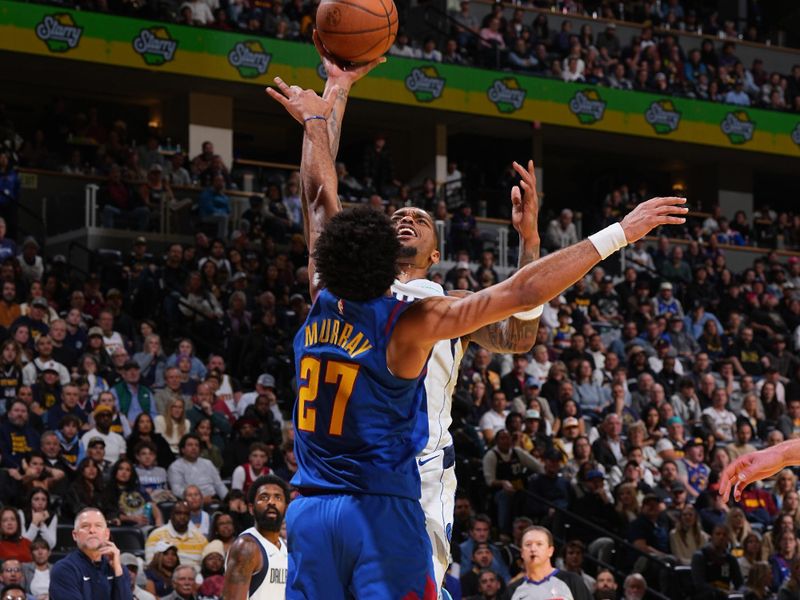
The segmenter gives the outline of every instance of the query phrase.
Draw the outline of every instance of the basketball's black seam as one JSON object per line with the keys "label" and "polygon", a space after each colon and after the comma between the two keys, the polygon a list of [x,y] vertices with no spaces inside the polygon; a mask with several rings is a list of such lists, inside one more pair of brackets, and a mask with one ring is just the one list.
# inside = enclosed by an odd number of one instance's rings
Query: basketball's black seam
{"label": "basketball's black seam", "polygon": [[380,39],[377,41],[371,46],[362,51],[362,52],[353,59],[355,61],[360,58],[381,43]]}
{"label": "basketball's black seam", "polygon": [[[330,4],[340,4],[350,6],[361,10],[373,16],[379,17],[383,16],[378,13],[373,12],[370,10],[356,3],[345,0],[335,0]],[[381,2],[382,6],[384,4]],[[385,13],[385,6],[384,11]]]}
{"label": "basketball's black seam", "polygon": [[[391,16],[385,5],[384,0],[379,0],[384,10],[387,20],[387,41],[386,39],[387,44],[384,52],[389,50],[390,45],[392,25],[391,20]],[[393,0],[389,0],[392,4],[393,4]]]}
{"label": "basketball's black seam", "polygon": [[[355,31],[336,31],[326,30],[322,28],[318,28],[320,32],[325,35],[355,35],[365,33],[370,33],[383,30],[384,28],[383,26],[372,29]],[[390,26],[397,23],[395,20]]]}

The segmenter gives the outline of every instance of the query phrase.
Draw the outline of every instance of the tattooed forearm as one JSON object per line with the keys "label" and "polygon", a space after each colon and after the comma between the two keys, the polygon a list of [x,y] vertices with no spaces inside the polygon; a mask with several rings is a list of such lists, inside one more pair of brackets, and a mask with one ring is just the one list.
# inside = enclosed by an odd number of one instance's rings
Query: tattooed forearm
{"label": "tattooed forearm", "polygon": [[345,89],[339,88],[332,112],[328,119],[328,129],[331,157],[335,160],[337,156],[341,133],[342,122],[344,117],[345,109],[348,97],[348,93]]}
{"label": "tattooed forearm", "polygon": [[512,317],[489,325],[470,335],[470,340],[493,352],[502,353],[528,352],[534,344],[538,329],[539,319],[529,320],[520,320]]}

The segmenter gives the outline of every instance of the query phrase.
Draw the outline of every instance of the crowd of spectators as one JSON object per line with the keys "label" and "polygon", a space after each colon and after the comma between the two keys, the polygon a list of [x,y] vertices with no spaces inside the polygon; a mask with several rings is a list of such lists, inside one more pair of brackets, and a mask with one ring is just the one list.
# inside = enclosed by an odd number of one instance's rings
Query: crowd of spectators
{"label": "crowd of spectators", "polygon": [[[454,404],[454,428],[460,491],[453,545],[458,544],[463,585],[469,587],[486,568],[508,583],[519,572],[518,535],[530,523],[544,524],[565,541],[564,568],[580,574],[596,598],[606,598],[589,560],[580,562],[587,554],[644,576],[648,586],[674,597],[724,598],[733,591],[755,592],[760,599],[793,592],[797,585],[793,569],[798,532],[797,475],[790,469],[744,493],[741,503],[725,503],[718,494],[720,470],[739,455],[800,435],[800,260],[793,258],[783,265],[771,254],[739,274],[726,267],[725,255],[710,244],[692,244],[688,253],[663,238],[652,248],[640,243],[627,250],[631,264],[618,279],[598,268],[544,308],[536,346],[527,354],[497,357],[480,348],[465,360],[461,372],[462,392]],[[489,555],[475,551],[493,529],[502,535],[489,543]],[[667,565],[687,565],[692,577],[670,576]],[[491,514],[466,518],[486,510]]]}
{"label": "crowd of spectators", "polygon": [[[390,53],[458,64],[473,64],[490,68],[501,68],[528,74],[599,85],[626,90],[636,90],[745,106],[794,111],[800,111],[800,65],[793,67],[791,74],[771,72],[760,58],[745,66],[736,54],[736,41],[743,38],[755,42],[758,38],[756,27],[748,27],[742,37],[729,20],[722,27],[715,24],[715,13],[709,16],[702,31],[726,39],[718,53],[712,39],[703,39],[694,47],[684,47],[686,42],[675,30],[697,31],[697,15],[692,11],[684,11],[680,1],[644,2],[641,6],[646,12],[630,11],[645,22],[640,34],[633,36],[628,45],[620,39],[614,21],[597,31],[588,23],[573,31],[573,22],[565,19],[557,30],[549,25],[548,14],[516,8],[512,11],[498,4],[482,19],[475,18],[470,2],[461,1],[461,10],[452,14],[456,24],[443,52],[436,50],[433,38],[426,40],[419,49],[412,46],[406,34],[400,34]],[[679,15],[684,27],[656,28],[660,22],[671,23]],[[658,3],[664,19],[655,18]],[[602,13],[615,10],[609,6]]]}
{"label": "crowd of spectators", "polygon": [[[481,20],[475,16],[469,0],[461,0],[461,9],[452,14],[455,25],[445,41],[426,33],[401,30],[389,54],[455,64],[469,64],[628,90],[638,90],[744,106],[800,111],[800,64],[789,73],[771,72],[760,58],[745,66],[736,56],[736,41],[765,42],[760,5],[750,2],[749,22],[741,26],[731,19],[721,22],[718,11],[699,12],[689,0],[646,0],[642,2],[579,2],[571,0],[520,2],[513,11],[499,3]],[[67,3],[79,8],[215,28],[225,31],[241,31],[283,39],[310,42],[318,2],[303,0],[146,0],[73,0]],[[523,10],[528,6],[587,16],[642,23],[641,33],[625,44],[618,38],[613,21],[600,32],[593,31],[592,25],[585,24],[577,31],[568,19],[556,30],[549,25],[547,13]],[[680,31],[706,34],[727,40],[719,53],[711,39],[703,39],[696,48],[681,47]]]}
{"label": "crowd of spectators", "polygon": [[[800,525],[796,478],[791,471],[747,492],[741,504],[724,504],[716,493],[718,472],[733,456],[800,434],[800,260],[780,263],[772,252],[742,272],[732,272],[714,240],[725,225],[716,210],[685,251],[662,236],[651,248],[638,244],[627,250],[630,267],[616,279],[599,268],[546,306],[531,353],[503,357],[472,347],[460,371],[453,426],[460,486],[453,535],[454,573],[469,594],[496,580],[499,595],[520,572],[519,534],[531,522],[547,525],[565,543],[564,568],[580,574],[598,599],[609,592],[587,555],[599,558],[625,572],[640,572],[648,586],[665,591],[676,582],[662,563],[690,565],[698,590],[711,581],[732,589],[744,583],[733,567],[720,574],[723,561],[762,578],[773,591],[792,583],[796,528]],[[199,230],[192,245],[171,244],[163,255],[151,252],[146,237],[136,238],[130,253],[83,278],[71,273],[61,256],[46,260],[35,240],[25,239],[20,248],[1,240],[0,377],[0,502],[13,509],[0,514],[0,559],[28,564],[54,545],[58,523],[66,523],[85,505],[101,506],[113,523],[144,530],[146,574],[160,598],[169,593],[170,576],[178,563],[206,568],[210,538],[225,547],[250,521],[241,495],[256,475],[268,469],[288,479],[295,470],[290,417],[293,400],[292,336],[309,312],[307,257],[301,233],[267,232],[258,224],[263,214],[256,206],[243,218],[254,225],[215,239]],[[469,251],[463,248],[453,269],[431,275],[448,288],[482,289],[499,280],[493,254],[471,239],[480,264],[471,269]],[[574,241],[576,234],[559,221],[541,224],[543,241],[554,249]],[[614,190],[608,200],[623,215],[627,205],[623,190]],[[607,534],[611,533],[661,562],[649,560]],[[593,515],[592,524],[569,515]]]}

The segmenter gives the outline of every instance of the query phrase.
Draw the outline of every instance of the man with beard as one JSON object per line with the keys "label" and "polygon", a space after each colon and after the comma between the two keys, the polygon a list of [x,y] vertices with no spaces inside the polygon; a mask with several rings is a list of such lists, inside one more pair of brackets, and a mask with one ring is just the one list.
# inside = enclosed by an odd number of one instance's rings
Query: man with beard
{"label": "man with beard", "polygon": [[284,481],[273,475],[267,475],[258,478],[248,490],[248,507],[255,519],[255,526],[245,531],[236,539],[231,547],[228,555],[223,592],[223,597],[229,600],[277,600],[285,597],[288,566],[288,555],[286,543],[279,535],[289,499],[289,487]]}
{"label": "man with beard", "polygon": [[79,512],[75,519],[73,533],[77,548],[53,566],[50,576],[49,594],[50,598],[60,598],[72,600],[111,598],[115,600],[132,600],[131,586],[128,577],[127,569],[121,564],[120,551],[110,539],[110,532],[102,512],[95,508],[86,508]]}

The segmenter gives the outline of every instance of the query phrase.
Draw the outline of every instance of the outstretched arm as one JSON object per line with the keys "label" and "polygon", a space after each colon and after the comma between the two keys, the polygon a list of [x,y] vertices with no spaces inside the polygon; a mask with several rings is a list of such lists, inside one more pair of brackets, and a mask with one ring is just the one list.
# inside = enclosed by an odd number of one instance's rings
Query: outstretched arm
{"label": "outstretched arm", "polygon": [[769,477],[786,467],[800,465],[800,439],[793,439],[759,451],[741,456],[726,467],[720,475],[721,488],[719,492],[727,502],[732,492],[737,502],[741,499],[741,495],[745,488],[752,483]]}
{"label": "outstretched arm", "polygon": [[[297,86],[289,86],[277,76],[275,80],[277,88],[267,88],[267,93],[286,108],[287,112],[304,126],[304,133],[300,173],[301,181],[301,195],[307,244],[311,257],[318,237],[328,219],[341,209],[338,197],[338,183],[333,160],[330,151],[327,122],[331,114],[338,89],[335,85],[326,88],[324,97],[320,97],[312,90],[303,90]],[[310,256],[308,266],[311,298],[313,302],[319,292],[314,261]],[[334,206],[336,212],[330,213]]]}
{"label": "outstretched arm", "polygon": [[227,600],[248,600],[250,583],[253,574],[260,572],[263,567],[261,553],[254,539],[248,536],[243,536],[235,540],[229,552],[224,576],[223,597]]}
{"label": "outstretched arm", "polygon": [[[652,199],[639,205],[619,224],[614,225],[586,240],[531,263],[503,282],[465,298],[437,297],[425,299],[412,305],[400,318],[387,349],[388,366],[397,377],[412,378],[418,376],[434,343],[439,340],[457,338],[516,313],[540,306],[571,285],[616,249],[639,239],[660,225],[682,224],[687,209],[681,205],[687,201],[682,198],[670,197]],[[605,249],[602,257],[598,248]]]}
{"label": "outstretched arm", "polygon": [[[520,174],[522,193],[519,186],[514,186],[511,191],[512,211],[512,223],[519,235],[519,251],[518,268],[520,269],[539,258],[540,250],[540,240],[538,232],[538,213],[539,205],[536,187],[536,181],[533,160],[528,162],[527,170],[517,163],[513,162],[513,167]],[[513,317],[488,325],[469,335],[467,339],[493,352],[504,353],[529,351],[535,342],[539,324],[540,317],[526,320]]]}

